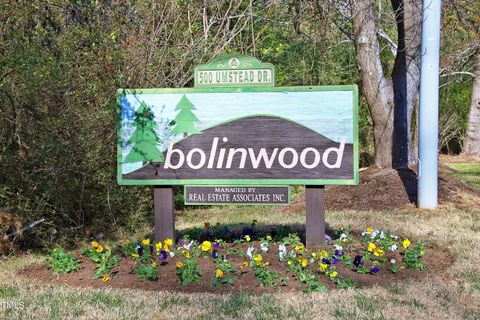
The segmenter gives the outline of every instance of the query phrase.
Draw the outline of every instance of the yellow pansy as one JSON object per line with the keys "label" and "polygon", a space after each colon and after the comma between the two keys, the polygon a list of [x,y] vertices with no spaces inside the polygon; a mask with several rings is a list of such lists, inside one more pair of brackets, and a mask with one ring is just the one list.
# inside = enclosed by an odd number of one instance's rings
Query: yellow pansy
{"label": "yellow pansy", "polygon": [[218,268],[216,270],[216,277],[218,278],[222,278],[224,274],[222,270]]}
{"label": "yellow pansy", "polygon": [[105,283],[109,281],[110,280],[110,276],[108,275],[104,275],[102,279],[102,282]]}
{"label": "yellow pansy", "polygon": [[97,248],[99,245],[99,243],[95,241],[94,240],[91,244],[91,245],[93,248]]}
{"label": "yellow pansy", "polygon": [[96,250],[97,253],[102,253],[104,249],[101,245],[99,245]]}
{"label": "yellow pansy", "polygon": [[176,267],[180,269],[183,268],[184,265],[183,262],[180,261],[176,263]]}
{"label": "yellow pansy", "polygon": [[302,257],[302,258],[299,259],[301,265],[304,269],[308,264],[308,260]]}
{"label": "yellow pansy", "polygon": [[319,252],[320,257],[323,258],[328,258],[329,255],[327,251],[323,250]]}
{"label": "yellow pansy", "polygon": [[330,273],[329,276],[331,278],[336,278],[338,275],[339,274],[335,271],[334,271]]}
{"label": "yellow pansy", "polygon": [[302,245],[299,245],[295,246],[295,251],[298,253],[303,253],[305,249],[306,248]]}
{"label": "yellow pansy", "polygon": [[292,265],[292,261],[290,260],[288,260],[287,263],[288,265]]}
{"label": "yellow pansy", "polygon": [[255,254],[253,257],[253,261],[257,264],[259,264],[263,261],[263,257],[259,254]]}
{"label": "yellow pansy", "polygon": [[266,267],[270,265],[270,263],[268,261],[264,263],[263,266]]}
{"label": "yellow pansy", "polygon": [[405,249],[407,249],[411,244],[411,243],[408,239],[404,239],[402,244]]}
{"label": "yellow pansy", "polygon": [[374,255],[378,257],[381,256],[385,255],[384,254],[384,250],[380,249],[375,249],[374,251]]}
{"label": "yellow pansy", "polygon": [[375,230],[372,228],[367,228],[367,232],[370,233],[371,233]]}
{"label": "yellow pansy", "polygon": [[245,237],[244,237],[247,242],[250,242],[251,241],[251,237],[249,235],[245,235]]}
{"label": "yellow pansy", "polygon": [[142,245],[146,246],[150,245],[150,240],[149,239],[145,239],[143,240],[142,241]]}
{"label": "yellow pansy", "polygon": [[376,249],[376,245],[373,243],[369,243],[368,246],[368,251],[371,252],[375,250]]}
{"label": "yellow pansy", "polygon": [[164,240],[164,245],[167,246],[172,246],[173,244],[173,240],[170,238],[168,238]]}
{"label": "yellow pansy", "polygon": [[182,249],[181,252],[185,257],[185,258],[189,259],[190,257],[190,252],[188,250],[184,249]]}
{"label": "yellow pansy", "polygon": [[207,252],[211,251],[212,249],[212,243],[209,241],[204,241],[201,246],[202,250],[202,251]]}
{"label": "yellow pansy", "polygon": [[240,266],[241,269],[243,269],[247,267],[248,267],[248,263],[247,262],[243,262]]}
{"label": "yellow pansy", "polygon": [[157,266],[156,263],[157,262],[152,262],[151,266],[154,268]]}
{"label": "yellow pansy", "polygon": [[161,251],[162,247],[162,243],[160,242],[159,242],[155,244],[155,248],[157,253]]}
{"label": "yellow pansy", "polygon": [[320,263],[319,266],[319,271],[323,273],[327,270],[328,265],[324,263]]}

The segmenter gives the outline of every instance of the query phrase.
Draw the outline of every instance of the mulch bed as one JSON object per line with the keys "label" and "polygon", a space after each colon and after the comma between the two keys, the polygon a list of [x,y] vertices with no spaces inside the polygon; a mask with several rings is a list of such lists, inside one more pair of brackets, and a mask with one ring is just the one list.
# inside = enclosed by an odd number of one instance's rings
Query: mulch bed
{"label": "mulch bed", "polygon": [[[356,186],[326,186],[326,206],[327,210],[358,210],[367,211],[372,210],[376,211],[398,209],[415,208],[417,199],[417,175],[415,170],[406,169],[402,170],[386,169],[382,169],[371,167],[360,172],[360,183]],[[460,194],[465,193],[480,197],[480,191],[447,174],[452,171],[449,167],[440,164],[439,168],[438,193],[440,205],[449,204],[461,204],[462,200]],[[305,212],[305,194],[301,193],[293,199],[290,206],[280,208],[280,210],[292,212]]]}
{"label": "mulch bed", "polygon": [[[199,267],[203,272],[203,276],[198,284],[183,286],[177,282],[175,263],[181,259],[177,257],[170,260],[164,265],[159,266],[160,273],[158,281],[144,281],[137,279],[135,272],[135,264],[131,259],[123,258],[119,266],[115,268],[111,280],[105,284],[99,279],[93,279],[95,265],[88,259],[79,255],[78,258],[83,261],[79,272],[56,275],[43,264],[33,265],[18,273],[21,276],[39,280],[50,283],[63,284],[71,286],[101,288],[107,287],[116,288],[123,288],[159,291],[163,290],[189,293],[196,292],[206,292],[219,294],[245,292],[254,293],[264,293],[301,291],[304,287],[293,277],[293,273],[287,271],[286,264],[278,261],[278,249],[273,246],[268,253],[263,253],[264,261],[269,261],[271,270],[280,272],[279,278],[288,276],[289,280],[287,286],[269,287],[263,287],[256,279],[252,269],[248,268],[246,273],[239,275],[230,275],[234,280],[233,284],[225,286],[217,285],[215,288],[212,284],[214,278],[215,266],[211,260],[202,257],[198,258]],[[410,270],[406,269],[394,274],[389,270],[387,264],[380,266],[380,271],[376,274],[359,274],[347,267],[341,262],[336,265],[338,273],[345,277],[352,278],[357,283],[357,287],[370,287],[376,285],[386,287],[394,286],[397,282],[407,279],[419,279],[431,274],[441,274],[451,263],[451,254],[430,246],[427,250],[427,255],[423,258],[426,267],[425,271]],[[244,260],[232,254],[229,259],[236,270]],[[325,275],[321,275],[322,283],[330,289],[334,290],[335,286]],[[312,271],[317,272],[318,265],[314,264],[308,266]],[[234,246],[235,248],[246,250],[247,244]],[[401,262],[401,256],[396,255],[397,261]],[[256,242],[255,247],[260,246]]]}

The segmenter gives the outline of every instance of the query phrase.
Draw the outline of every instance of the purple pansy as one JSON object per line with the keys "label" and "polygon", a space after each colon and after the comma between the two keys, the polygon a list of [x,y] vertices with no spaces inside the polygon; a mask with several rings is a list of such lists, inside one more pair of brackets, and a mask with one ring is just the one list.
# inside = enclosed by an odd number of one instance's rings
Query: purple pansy
{"label": "purple pansy", "polygon": [[339,257],[343,255],[343,251],[341,250],[335,250],[335,256]]}
{"label": "purple pansy", "polygon": [[378,266],[374,266],[370,269],[370,273],[374,274],[379,272],[380,270]]}
{"label": "purple pansy", "polygon": [[331,265],[331,261],[330,260],[326,258],[322,258],[322,260],[321,261],[325,264]]}
{"label": "purple pansy", "polygon": [[333,262],[331,263],[336,264],[339,262],[339,258],[338,260],[337,256],[334,256],[333,261]]}
{"label": "purple pansy", "polygon": [[211,254],[214,259],[216,259],[218,256],[218,249],[217,251],[216,249],[212,251],[212,254]]}
{"label": "purple pansy", "polygon": [[214,247],[212,248],[218,250],[220,246],[218,243],[213,243],[212,247]]}
{"label": "purple pansy", "polygon": [[142,256],[143,254],[143,247],[141,246],[137,246],[136,249],[136,251],[139,256]]}
{"label": "purple pansy", "polygon": [[358,255],[356,255],[353,261],[353,265],[356,267],[360,267],[358,266],[363,265],[362,256]]}
{"label": "purple pansy", "polygon": [[165,250],[161,250],[159,256],[159,260],[164,261],[167,259],[168,255],[166,251]]}
{"label": "purple pansy", "polygon": [[184,242],[183,238],[180,238],[178,241],[179,246],[184,246],[185,243]]}

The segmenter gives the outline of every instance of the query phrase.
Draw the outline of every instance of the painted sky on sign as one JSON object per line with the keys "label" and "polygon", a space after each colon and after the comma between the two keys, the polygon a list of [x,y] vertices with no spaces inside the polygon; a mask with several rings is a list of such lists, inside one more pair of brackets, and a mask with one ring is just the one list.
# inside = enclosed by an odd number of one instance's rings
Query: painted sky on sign
{"label": "painted sky on sign", "polygon": [[[155,116],[155,120],[159,125],[158,133],[164,143],[159,149],[165,150],[169,142],[181,140],[181,135],[172,137],[162,132],[178,113],[175,109],[183,94],[196,106],[194,112],[199,120],[196,127],[201,130],[235,119],[248,116],[261,114],[277,116],[288,119],[303,125],[321,134],[334,141],[339,142],[342,138],[348,143],[353,143],[353,91],[309,91],[307,92],[268,92],[208,93],[189,93],[174,94],[170,93],[138,94],[128,94],[121,99],[122,107],[122,154],[124,158],[131,149],[125,143],[133,132],[133,128],[129,125],[133,118],[133,113],[140,105],[142,101],[151,106]],[[122,170],[125,173],[137,168],[134,164],[124,164]]]}

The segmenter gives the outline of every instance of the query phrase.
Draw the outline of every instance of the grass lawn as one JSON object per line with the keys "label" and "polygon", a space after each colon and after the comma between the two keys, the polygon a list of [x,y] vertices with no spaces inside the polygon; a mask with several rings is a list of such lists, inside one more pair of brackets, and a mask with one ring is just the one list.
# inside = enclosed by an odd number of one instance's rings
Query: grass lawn
{"label": "grass lawn", "polygon": [[[32,254],[0,259],[0,319],[225,319],[480,319],[480,199],[463,194],[465,205],[460,207],[444,206],[435,211],[415,209],[380,211],[327,211],[327,222],[332,229],[350,225],[354,230],[364,230],[369,227],[387,230],[409,237],[412,241],[424,240],[451,255],[444,255],[451,265],[437,274],[430,274],[419,280],[400,281],[389,287],[376,286],[362,289],[337,289],[324,293],[287,293],[280,290],[273,294],[256,295],[241,293],[220,295],[204,293],[155,292],[140,290],[106,288],[102,289],[78,288],[42,282],[16,276],[16,272],[34,263],[43,261],[45,257]],[[205,221],[212,223],[227,223],[248,222],[257,219],[260,224],[305,224],[305,215],[281,212],[275,207],[213,207],[204,209],[186,210],[177,214],[177,229],[195,226],[202,227]]]}
{"label": "grass lawn", "polygon": [[447,163],[445,164],[455,171],[451,174],[466,183],[480,190],[480,163]]}

